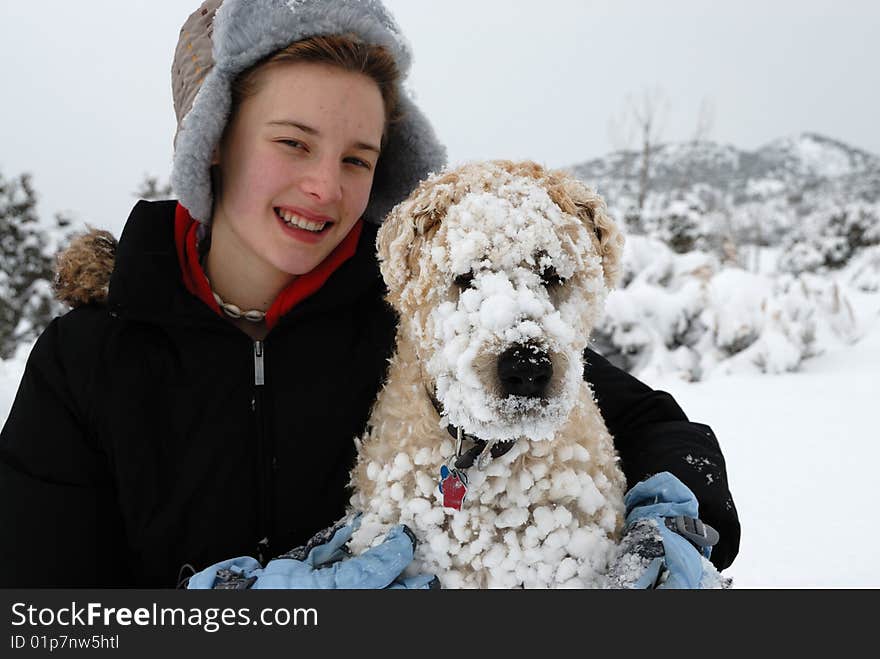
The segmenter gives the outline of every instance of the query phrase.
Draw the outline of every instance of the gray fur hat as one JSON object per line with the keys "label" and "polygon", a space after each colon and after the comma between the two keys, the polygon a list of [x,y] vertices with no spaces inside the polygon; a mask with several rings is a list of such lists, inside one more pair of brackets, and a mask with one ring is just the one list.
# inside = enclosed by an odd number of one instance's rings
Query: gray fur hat
{"label": "gray fur hat", "polygon": [[[410,49],[394,20],[379,0],[207,0],[187,20],[181,31],[172,69],[172,90],[178,122],[171,183],[180,202],[199,222],[210,223],[213,203],[210,174],[211,155],[219,142],[229,117],[231,105],[231,84],[238,75],[264,58],[296,41],[313,36],[354,33],[370,45],[382,45],[391,52],[404,80],[411,65]],[[428,174],[442,168],[446,159],[445,149],[437,140],[429,123],[402,88],[399,92],[402,120],[391,125],[375,175],[371,198],[363,218],[379,224],[391,208],[406,197]]]}

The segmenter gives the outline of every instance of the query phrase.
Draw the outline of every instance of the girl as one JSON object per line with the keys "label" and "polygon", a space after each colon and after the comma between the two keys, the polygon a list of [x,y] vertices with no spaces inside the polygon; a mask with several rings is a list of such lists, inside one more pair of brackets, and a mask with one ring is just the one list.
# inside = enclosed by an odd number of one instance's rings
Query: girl
{"label": "girl", "polygon": [[[429,172],[441,168],[445,155],[426,120],[400,87],[411,58],[394,21],[376,0],[208,0],[184,23],[171,75],[178,122],[172,180],[180,201],[137,203],[115,250],[106,235],[90,234],[62,259],[58,294],[77,308],[52,322],[34,346],[11,413],[0,436],[0,586],[174,587],[183,564],[202,568],[232,556],[254,555],[261,563],[301,543],[343,515],[355,438],[363,430],[393,346],[395,319],[385,304],[374,248],[377,223]],[[692,489],[700,503],[701,517],[722,533],[711,559],[720,569],[729,565],[738,550],[739,526],[727,485],[723,456],[709,427],[689,422],[668,394],[656,392],[589,351],[587,373],[632,485],[661,470],[672,472]],[[108,293],[95,265],[103,262],[111,272]]]}

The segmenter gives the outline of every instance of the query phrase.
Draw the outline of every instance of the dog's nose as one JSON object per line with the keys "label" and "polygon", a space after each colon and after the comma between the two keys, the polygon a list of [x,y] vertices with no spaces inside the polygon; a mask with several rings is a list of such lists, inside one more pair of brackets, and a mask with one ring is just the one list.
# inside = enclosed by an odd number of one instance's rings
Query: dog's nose
{"label": "dog's nose", "polygon": [[549,355],[545,352],[533,346],[520,344],[512,347],[501,354],[498,359],[498,375],[504,392],[507,396],[540,397],[544,395],[550,382],[553,372],[552,364]]}

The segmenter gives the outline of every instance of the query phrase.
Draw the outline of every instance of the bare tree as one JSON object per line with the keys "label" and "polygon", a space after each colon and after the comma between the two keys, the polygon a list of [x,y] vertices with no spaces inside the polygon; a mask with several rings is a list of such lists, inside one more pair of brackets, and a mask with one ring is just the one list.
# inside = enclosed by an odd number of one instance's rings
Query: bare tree
{"label": "bare tree", "polygon": [[634,123],[630,121],[627,113],[623,112],[617,117],[610,117],[607,123],[607,133],[609,141],[614,151],[627,151],[631,150],[635,139]]}
{"label": "bare tree", "polygon": [[152,201],[155,200],[170,199],[173,195],[172,187],[170,183],[160,184],[158,177],[145,174],[139,188],[134,194],[138,198]]}
{"label": "bare tree", "polygon": [[653,157],[659,144],[669,105],[665,94],[661,88],[657,87],[644,91],[636,97],[628,97],[628,112],[631,120],[634,124],[641,143],[641,157],[639,175],[638,207],[640,211],[644,208],[644,204],[650,185],[650,170]]}
{"label": "bare tree", "polygon": [[[689,144],[692,150],[695,154],[700,144],[706,142],[711,134],[714,123],[714,104],[710,97],[704,96],[701,100],[697,115],[694,131]],[[685,158],[685,166],[681,168],[678,184],[680,188],[685,188],[694,180],[695,168],[699,166],[696,162],[694,158]]]}
{"label": "bare tree", "polygon": [[638,210],[642,210],[649,190],[652,159],[659,144],[669,104],[666,95],[660,87],[646,89],[637,95],[627,94],[624,109],[619,117],[609,120],[608,125],[609,140],[616,149],[629,150],[634,141],[638,140],[640,153],[637,159],[638,173]]}
{"label": "bare tree", "polygon": [[692,142],[697,143],[707,141],[711,133],[714,126],[715,108],[712,99],[704,96],[701,101],[699,108],[694,132]]}

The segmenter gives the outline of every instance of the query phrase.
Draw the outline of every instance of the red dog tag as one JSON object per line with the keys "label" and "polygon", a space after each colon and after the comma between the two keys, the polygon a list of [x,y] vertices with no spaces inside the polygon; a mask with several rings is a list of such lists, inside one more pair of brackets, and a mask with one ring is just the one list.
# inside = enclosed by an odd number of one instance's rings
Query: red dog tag
{"label": "red dog tag", "polygon": [[461,510],[463,500],[467,490],[467,485],[460,472],[454,469],[450,470],[444,466],[441,470],[441,477],[440,490],[443,495],[443,506],[457,510]]}

